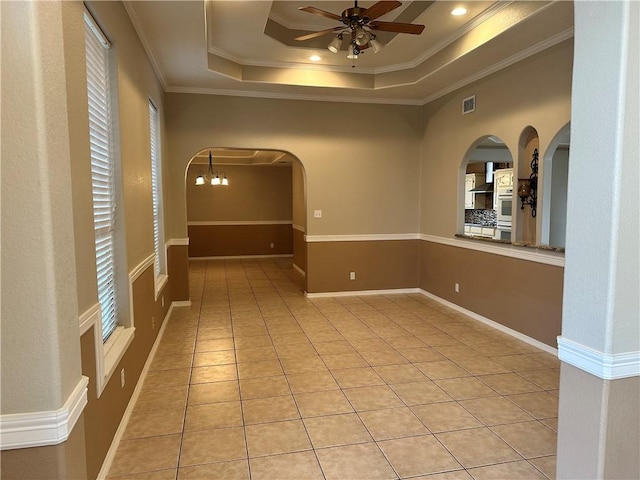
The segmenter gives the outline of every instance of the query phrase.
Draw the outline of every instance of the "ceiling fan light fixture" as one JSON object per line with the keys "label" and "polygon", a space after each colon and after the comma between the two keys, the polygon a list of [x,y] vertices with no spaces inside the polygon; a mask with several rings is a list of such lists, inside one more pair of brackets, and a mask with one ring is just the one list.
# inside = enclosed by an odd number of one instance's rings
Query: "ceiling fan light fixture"
{"label": "ceiling fan light fixture", "polygon": [[378,53],[379,52],[384,48],[385,44],[378,40],[375,35],[372,34],[369,41],[370,45],[374,52],[374,53]]}
{"label": "ceiling fan light fixture", "polygon": [[335,36],[327,47],[329,51],[335,54],[338,53],[342,45],[342,34],[339,34]]}

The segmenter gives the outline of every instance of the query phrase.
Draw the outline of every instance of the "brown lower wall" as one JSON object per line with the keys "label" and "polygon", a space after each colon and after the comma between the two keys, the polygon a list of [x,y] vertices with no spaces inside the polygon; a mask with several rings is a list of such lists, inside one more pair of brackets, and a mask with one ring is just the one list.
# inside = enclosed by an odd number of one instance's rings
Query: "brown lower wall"
{"label": "brown lower wall", "polygon": [[293,263],[299,268],[306,273],[307,263],[307,245],[305,241],[305,233],[299,230],[294,229],[292,230],[293,250]]}
{"label": "brown lower wall", "polygon": [[167,250],[167,265],[169,278],[171,297],[171,301],[189,301],[189,278],[188,263],[189,249],[188,245],[172,245]]}
{"label": "brown lower wall", "polygon": [[[112,442],[148,356],[172,301],[170,297],[172,278],[159,294],[157,302],[155,299],[154,272],[152,264],[133,283],[133,303],[135,334],[134,339],[121,360],[99,398],[97,398],[96,385],[95,351],[93,336],[95,329],[91,329],[81,337],[82,373],[89,378],[88,395],[88,403],[84,410],[86,450],[87,477],[92,479],[97,477]],[[123,368],[125,372],[126,382],[122,389],[120,385],[120,372]],[[165,296],[165,304],[163,308],[160,299]],[[155,318],[155,326],[152,326],[152,318]]]}
{"label": "brown lower wall", "polygon": [[57,445],[10,450],[1,451],[1,468],[0,477],[4,480],[23,480],[46,479],[56,480],[60,479],[79,480],[87,478],[85,458],[85,439],[83,415],[81,414],[67,440]]}
{"label": "brown lower wall", "polygon": [[[188,225],[189,245],[189,257],[237,256],[252,255],[288,255],[293,253],[293,237],[291,224],[267,224],[263,225]],[[275,248],[269,247],[272,242]]]}
{"label": "brown lower wall", "polygon": [[[394,240],[388,241],[312,242],[307,244],[307,289],[308,293],[417,288],[419,283],[419,266],[418,262],[419,250],[418,240]],[[356,280],[350,280],[348,274],[356,271]]]}
{"label": "brown lower wall", "polygon": [[[437,296],[555,348],[557,347],[556,338],[561,332],[563,281],[564,268],[560,267],[426,241],[420,241],[420,288]],[[454,283],[460,284],[460,293],[454,293]]]}

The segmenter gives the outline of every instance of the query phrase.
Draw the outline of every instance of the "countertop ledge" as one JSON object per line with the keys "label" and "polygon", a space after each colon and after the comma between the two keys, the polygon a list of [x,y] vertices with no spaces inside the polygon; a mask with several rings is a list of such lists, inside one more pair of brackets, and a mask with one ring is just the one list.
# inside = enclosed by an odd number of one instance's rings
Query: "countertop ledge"
{"label": "countertop ledge", "polygon": [[506,245],[510,245],[518,247],[522,247],[544,251],[564,253],[566,248],[541,245],[537,245],[529,243],[521,242],[513,242],[506,240],[495,239],[486,237],[470,235],[460,234],[455,234],[455,237],[460,238],[473,240],[477,240],[486,242]]}

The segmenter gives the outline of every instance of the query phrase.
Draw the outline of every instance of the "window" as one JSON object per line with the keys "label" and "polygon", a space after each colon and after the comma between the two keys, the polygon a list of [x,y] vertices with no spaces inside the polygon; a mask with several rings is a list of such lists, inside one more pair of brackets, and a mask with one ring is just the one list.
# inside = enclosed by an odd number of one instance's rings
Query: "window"
{"label": "window", "polygon": [[162,179],[159,132],[159,119],[158,110],[150,100],[149,103],[150,135],[151,167],[152,193],[153,223],[154,249],[155,254],[154,263],[154,268],[156,283],[156,295],[158,294],[163,285],[166,280],[166,263],[164,242],[163,221],[162,192]]}
{"label": "window", "polygon": [[115,167],[112,136],[111,97],[109,62],[109,43],[89,15],[85,14],[85,28],[89,122],[93,203],[98,296],[101,309],[102,337],[105,342],[118,326],[118,303],[116,283],[115,260],[115,213],[116,209],[115,194]]}

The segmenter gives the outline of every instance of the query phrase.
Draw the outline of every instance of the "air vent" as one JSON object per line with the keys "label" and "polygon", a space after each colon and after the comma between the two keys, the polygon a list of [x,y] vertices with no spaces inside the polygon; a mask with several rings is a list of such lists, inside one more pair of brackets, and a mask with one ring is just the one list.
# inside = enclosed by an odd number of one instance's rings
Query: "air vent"
{"label": "air vent", "polygon": [[462,104],[462,113],[465,114],[471,113],[475,111],[476,107],[476,96],[474,95],[463,99]]}

